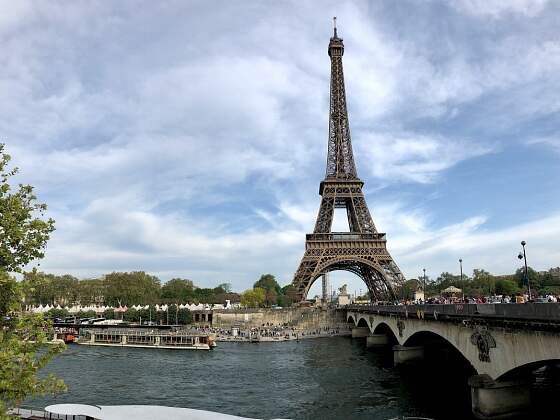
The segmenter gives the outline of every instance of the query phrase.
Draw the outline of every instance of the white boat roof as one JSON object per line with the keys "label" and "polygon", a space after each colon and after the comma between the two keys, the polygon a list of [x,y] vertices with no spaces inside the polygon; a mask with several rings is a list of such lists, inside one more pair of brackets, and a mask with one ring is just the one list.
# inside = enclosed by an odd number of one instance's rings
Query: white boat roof
{"label": "white boat roof", "polygon": [[144,405],[101,406],[80,404],[56,404],[45,407],[45,411],[49,413],[63,415],[86,416],[101,420],[120,420],[133,418],[136,420],[150,420],[162,418],[169,420],[258,420],[245,417],[242,417],[202,410],[175,407]]}

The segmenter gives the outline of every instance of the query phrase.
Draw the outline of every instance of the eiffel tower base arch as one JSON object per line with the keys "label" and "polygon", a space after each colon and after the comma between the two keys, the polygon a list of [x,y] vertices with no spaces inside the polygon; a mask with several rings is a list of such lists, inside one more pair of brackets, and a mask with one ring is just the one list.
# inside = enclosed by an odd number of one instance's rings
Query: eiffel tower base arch
{"label": "eiffel tower base arch", "polygon": [[292,283],[294,301],[302,301],[306,299],[309,290],[314,282],[325,273],[341,270],[350,272],[361,278],[367,286],[371,299],[378,301],[393,301],[397,299],[394,287],[400,283],[402,275],[384,246],[384,234],[373,234],[361,235],[340,233],[338,234],[315,234],[307,235],[306,250]]}

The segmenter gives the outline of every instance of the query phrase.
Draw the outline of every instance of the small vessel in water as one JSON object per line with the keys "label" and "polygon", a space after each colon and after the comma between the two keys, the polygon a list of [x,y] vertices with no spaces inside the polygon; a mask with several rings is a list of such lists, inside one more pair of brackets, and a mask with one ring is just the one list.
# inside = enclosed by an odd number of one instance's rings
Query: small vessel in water
{"label": "small vessel in water", "polygon": [[210,350],[214,348],[216,344],[211,334],[202,334],[179,330],[166,331],[144,330],[133,328],[109,328],[107,329],[86,329],[80,332],[80,336],[78,340],[78,344],[87,345],[129,347],[170,349],[198,350]]}

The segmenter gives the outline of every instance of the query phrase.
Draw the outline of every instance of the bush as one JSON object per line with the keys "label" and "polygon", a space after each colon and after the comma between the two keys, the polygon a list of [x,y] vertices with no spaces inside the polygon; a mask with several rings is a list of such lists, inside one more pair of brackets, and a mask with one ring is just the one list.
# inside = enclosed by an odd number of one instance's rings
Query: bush
{"label": "bush", "polygon": [[69,316],[69,312],[65,309],[55,309],[53,308],[48,311],[46,315],[47,318],[55,319],[56,318],[61,318],[61,319]]}
{"label": "bush", "polygon": [[75,315],[79,318],[95,318],[96,316],[96,315],[95,311],[91,310],[87,311],[80,311]]}
{"label": "bush", "polygon": [[103,312],[103,318],[111,320],[116,319],[116,315],[114,310],[112,309],[108,309]]}
{"label": "bush", "polygon": [[138,322],[139,320],[139,315],[137,310],[135,309],[131,308],[129,309],[128,309],[124,312],[123,317],[124,320],[130,322]]}

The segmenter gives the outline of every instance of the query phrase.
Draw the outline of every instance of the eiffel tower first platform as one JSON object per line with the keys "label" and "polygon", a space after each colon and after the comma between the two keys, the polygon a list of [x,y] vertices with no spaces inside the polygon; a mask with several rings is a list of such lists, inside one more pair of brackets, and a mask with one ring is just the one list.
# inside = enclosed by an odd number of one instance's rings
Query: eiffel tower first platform
{"label": "eiffel tower first platform", "polygon": [[[305,252],[292,283],[294,301],[303,301],[315,280],[331,271],[344,270],[354,273],[363,279],[367,285],[372,301],[392,301],[396,300],[395,287],[403,283],[404,277],[386,248],[386,235],[377,231],[367,206],[362,189],[364,183],[358,178],[353,156],[346,100],[342,61],[344,50],[343,40],[337,36],[336,23],[333,36],[330,40],[328,51],[331,60],[330,105],[327,166],[325,179],[320,183],[319,193],[322,197],[314,232],[306,235]],[[335,208],[346,208],[349,227],[349,232],[332,232],[331,229]]]}

